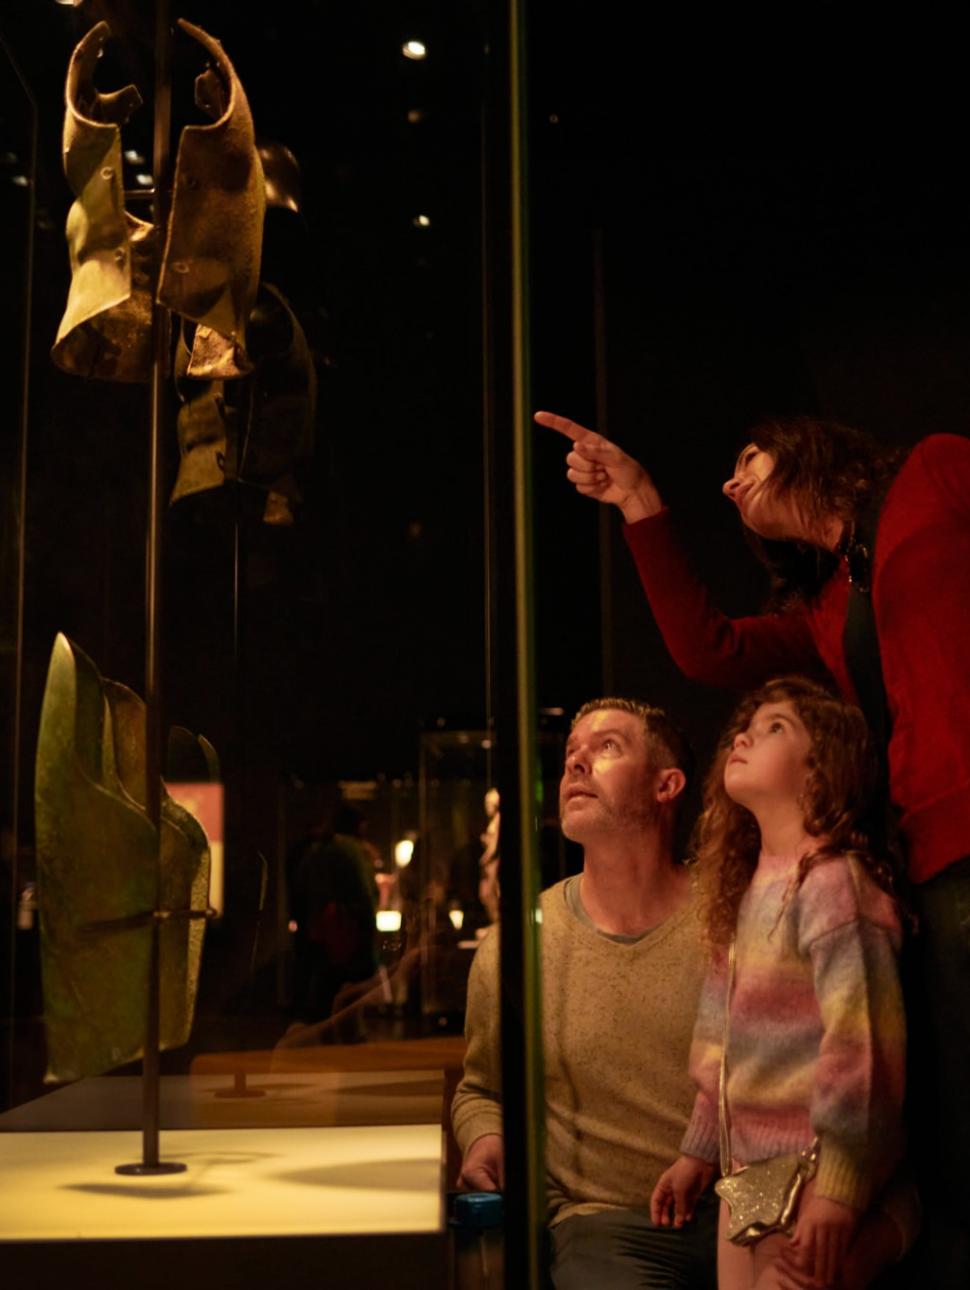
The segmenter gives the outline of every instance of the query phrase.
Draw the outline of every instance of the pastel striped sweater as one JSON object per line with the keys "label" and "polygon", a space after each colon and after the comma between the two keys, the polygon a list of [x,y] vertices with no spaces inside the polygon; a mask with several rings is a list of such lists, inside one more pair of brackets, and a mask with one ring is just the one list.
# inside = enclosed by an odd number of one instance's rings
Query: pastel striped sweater
{"label": "pastel striped sweater", "polygon": [[[727,1057],[727,1094],[733,1158],[736,1166],[803,1149],[817,1134],[821,1149],[816,1185],[819,1194],[863,1210],[901,1155],[901,1111],[904,1088],[905,1022],[897,964],[901,933],[894,905],[855,859],[833,858],[811,867],[801,887],[794,886],[799,856],[762,854],[739,911]],[[722,953],[710,968],[702,992],[689,1066],[699,1091],[680,1151],[715,1163],[719,1156],[718,1097],[726,983],[726,955]]]}

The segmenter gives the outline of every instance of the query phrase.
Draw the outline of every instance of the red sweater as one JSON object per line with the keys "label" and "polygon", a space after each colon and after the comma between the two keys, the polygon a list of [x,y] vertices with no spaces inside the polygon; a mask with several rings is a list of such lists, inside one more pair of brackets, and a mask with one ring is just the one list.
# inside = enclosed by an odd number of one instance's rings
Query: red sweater
{"label": "red sweater", "polygon": [[[889,750],[890,788],[907,842],[910,876],[921,883],[970,851],[970,440],[952,435],[932,435],[917,445],[905,462],[887,494],[877,532],[873,577],[873,600],[892,726]],[[856,701],[841,645],[848,598],[848,573],[843,561],[812,605],[790,612],[732,619],[719,612],[689,566],[667,510],[624,528],[644,589],[672,657],[687,677],[715,685],[748,688],[785,673],[830,674],[845,698]]]}

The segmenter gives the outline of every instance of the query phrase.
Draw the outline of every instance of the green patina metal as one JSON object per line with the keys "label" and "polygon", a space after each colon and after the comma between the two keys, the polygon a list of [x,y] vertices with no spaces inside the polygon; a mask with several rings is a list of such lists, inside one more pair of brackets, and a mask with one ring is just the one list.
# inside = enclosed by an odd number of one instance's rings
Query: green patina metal
{"label": "green patina metal", "polygon": [[42,710],[36,762],[35,813],[43,991],[48,1053],[47,1081],[66,1081],[94,1074],[142,1056],[145,1035],[152,923],[160,921],[161,991],[161,1047],[174,1048],[187,1042],[192,1024],[202,948],[209,873],[208,842],[198,821],[162,791],[160,837],[146,815],[145,704],[132,690],[101,677],[94,663],[61,633],[53,646]]}

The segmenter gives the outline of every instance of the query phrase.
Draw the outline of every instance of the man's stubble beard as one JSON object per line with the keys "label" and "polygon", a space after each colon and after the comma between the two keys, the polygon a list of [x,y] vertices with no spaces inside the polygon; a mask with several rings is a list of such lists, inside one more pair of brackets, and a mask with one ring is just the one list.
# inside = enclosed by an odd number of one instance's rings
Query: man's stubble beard
{"label": "man's stubble beard", "polygon": [[618,812],[609,804],[597,798],[599,809],[593,819],[585,821],[581,818],[573,822],[579,826],[577,832],[571,832],[569,822],[560,814],[560,827],[564,836],[570,840],[582,845],[597,837],[616,837],[637,833],[654,831],[659,827],[662,811],[660,805],[647,799],[637,810]]}

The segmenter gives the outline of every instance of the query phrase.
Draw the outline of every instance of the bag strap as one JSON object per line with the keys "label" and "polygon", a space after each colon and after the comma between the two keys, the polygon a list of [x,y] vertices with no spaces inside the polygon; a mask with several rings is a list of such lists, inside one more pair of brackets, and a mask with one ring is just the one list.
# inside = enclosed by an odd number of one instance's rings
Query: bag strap
{"label": "bag strap", "polygon": [[849,594],[843,636],[843,654],[858,700],[872,735],[878,762],[877,791],[865,825],[874,849],[890,857],[898,891],[905,887],[905,855],[899,827],[899,813],[891,801],[890,792],[888,750],[892,724],[885,684],[880,647],[872,597],[872,577],[878,524],[886,495],[892,482],[892,478],[877,489],[855,521],[845,548],[849,577]]}
{"label": "bag strap", "polygon": [[732,937],[728,952],[727,979],[725,993],[724,1018],[719,1081],[719,1146],[721,1175],[727,1177],[732,1171],[732,1162],[726,1088],[727,1070],[726,1057],[729,1032],[729,1017],[735,970],[736,942]]}
{"label": "bag strap", "polygon": [[877,527],[887,487],[876,492],[856,520],[845,549],[849,575],[849,596],[843,636],[844,658],[860,703],[883,760],[887,751],[891,727],[879,642],[871,593],[872,575]]}

